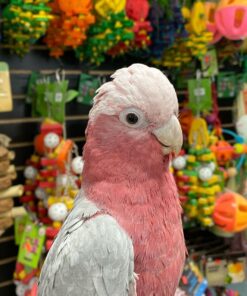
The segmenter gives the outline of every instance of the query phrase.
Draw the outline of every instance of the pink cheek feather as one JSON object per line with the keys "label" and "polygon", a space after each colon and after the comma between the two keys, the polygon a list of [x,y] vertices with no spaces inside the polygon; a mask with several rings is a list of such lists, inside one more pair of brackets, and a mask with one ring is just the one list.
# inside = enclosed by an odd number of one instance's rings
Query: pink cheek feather
{"label": "pink cheek feather", "polygon": [[[84,150],[85,167],[84,170],[89,181],[104,180],[119,181],[119,178],[123,178],[140,179],[148,175],[156,176],[164,169],[162,162],[163,157],[161,148],[155,137],[146,130],[138,129],[127,127],[116,117],[104,115],[102,115],[97,118],[96,122],[89,126],[88,131],[90,136],[88,138]],[[90,162],[86,161],[90,158]]]}
{"label": "pink cheek feather", "polygon": [[[119,224],[125,229],[132,239],[134,245],[135,259],[135,272],[139,274],[139,279],[137,283],[137,289],[138,295],[160,295],[173,295],[179,278],[185,255],[185,249],[181,221],[181,210],[177,196],[176,186],[173,178],[168,169],[168,156],[163,156],[161,147],[157,140],[148,130],[136,129],[124,126],[117,117],[104,115],[100,115],[95,121],[89,125],[87,142],[84,148],[84,157],[85,163],[83,173],[83,187],[89,199],[95,202],[99,207],[104,209],[118,220]],[[172,292],[164,294],[164,289]]]}

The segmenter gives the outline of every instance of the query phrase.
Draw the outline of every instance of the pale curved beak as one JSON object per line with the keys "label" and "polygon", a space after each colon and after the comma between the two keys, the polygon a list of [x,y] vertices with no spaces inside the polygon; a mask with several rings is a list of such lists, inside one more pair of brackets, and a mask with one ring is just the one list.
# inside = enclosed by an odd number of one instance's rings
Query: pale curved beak
{"label": "pale curved beak", "polygon": [[183,135],[181,127],[179,122],[176,116],[174,114],[169,121],[164,125],[157,129],[153,130],[153,134],[154,134],[158,141],[162,146],[162,150],[165,155],[173,152],[176,155],[178,155],[181,149],[183,142]]}

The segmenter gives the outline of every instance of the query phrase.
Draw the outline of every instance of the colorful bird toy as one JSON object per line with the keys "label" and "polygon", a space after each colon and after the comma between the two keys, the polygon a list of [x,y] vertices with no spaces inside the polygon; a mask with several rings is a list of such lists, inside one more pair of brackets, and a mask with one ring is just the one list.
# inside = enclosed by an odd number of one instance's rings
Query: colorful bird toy
{"label": "colorful bird toy", "polygon": [[107,16],[107,18],[103,18],[97,21],[95,25],[91,26],[88,33],[88,37],[87,41],[84,46],[80,46],[75,49],[75,53],[77,58],[84,61],[88,61],[93,64],[100,65],[105,59],[105,55],[112,48],[121,42],[124,43],[129,44],[134,37],[133,28],[133,21],[129,19],[126,15],[124,11],[117,13],[112,13]]}
{"label": "colorful bird toy", "polygon": [[215,201],[218,193],[222,192],[224,185],[224,176],[216,161],[216,157],[209,148],[210,146],[210,135],[207,129],[207,125],[205,120],[201,118],[195,118],[191,126],[188,138],[189,148],[187,153],[183,152],[180,156],[174,159],[172,164],[174,169],[174,173],[178,186],[180,200],[185,212],[185,220],[194,221],[198,222],[205,227],[212,227],[214,224],[212,217]]}
{"label": "colorful bird toy", "polygon": [[134,39],[129,42],[120,42],[115,46],[108,51],[108,54],[114,56],[125,53],[128,51],[143,49],[147,49],[151,42],[149,34],[152,30],[152,27],[150,23],[147,19],[149,10],[149,5],[147,0],[140,0],[136,1],[132,0],[127,0],[126,7],[126,13],[129,19],[133,20],[133,27]]}
{"label": "colorful bird toy", "polygon": [[206,53],[209,45],[213,38],[212,32],[208,31],[207,28],[206,16],[204,3],[201,1],[197,1],[192,5],[191,11],[187,8],[183,6],[182,11],[183,15],[187,22],[185,27],[189,34],[187,42],[186,40],[186,45],[190,50],[192,55],[199,58],[203,57]]}
{"label": "colorful bird toy", "polygon": [[216,225],[222,229],[227,232],[238,232],[242,231],[247,228],[247,200],[242,196],[236,193],[232,192],[226,192],[219,197],[216,201],[215,207],[213,213],[213,218]]}
{"label": "colorful bird toy", "polygon": [[[29,295],[33,285],[37,281],[43,256],[40,250],[39,255],[35,255],[37,250],[36,246],[39,242],[39,231],[43,228],[43,241],[39,243],[42,244],[42,250],[48,251],[51,247],[55,238],[68,214],[73,207],[75,198],[81,185],[81,175],[83,168],[83,163],[82,158],[78,153],[76,145],[71,140],[63,138],[63,125],[46,118],[42,124],[40,133],[35,139],[35,154],[30,158],[24,171],[25,180],[24,193],[20,200],[25,206],[29,214],[24,224],[24,228],[28,227],[35,230],[33,235],[29,235],[26,231],[21,234],[19,253],[15,273],[15,279],[17,295],[20,296]],[[24,259],[33,257],[31,256],[39,256],[34,263],[30,259],[30,264]],[[26,254],[22,256],[23,248],[25,249]],[[25,239],[28,241],[23,246]]]}
{"label": "colorful bird toy", "polygon": [[70,48],[74,49],[81,45],[85,41],[87,37],[87,31],[90,25],[91,25],[95,22],[95,18],[91,11],[93,7],[91,0],[83,1],[73,0],[69,1],[59,0],[55,0],[51,5],[53,11],[54,17],[49,26],[44,41],[50,49],[50,55],[55,57],[59,57],[63,55],[65,49]]}
{"label": "colorful bird toy", "polygon": [[30,50],[30,46],[34,44],[38,39],[44,35],[48,27],[49,23],[53,18],[50,7],[48,5],[49,0],[21,0],[19,1],[13,0],[3,9],[3,18],[4,22],[3,27],[3,33],[5,42],[11,46],[11,51],[21,56],[25,54]]}

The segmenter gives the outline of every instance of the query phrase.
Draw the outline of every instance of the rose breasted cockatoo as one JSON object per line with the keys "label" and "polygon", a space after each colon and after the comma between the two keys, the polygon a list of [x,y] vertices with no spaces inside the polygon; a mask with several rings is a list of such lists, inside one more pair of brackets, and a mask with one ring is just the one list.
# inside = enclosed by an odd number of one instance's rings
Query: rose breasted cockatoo
{"label": "rose breasted cockatoo", "polygon": [[174,88],[160,70],[140,64],[133,64],[132,66],[118,70],[112,75],[113,81],[103,84],[99,89],[94,99],[94,105],[89,115],[89,121],[86,133],[87,137],[83,155],[84,163],[82,188],[71,211],[50,250],[42,269],[39,286],[38,296],[61,296],[65,295],[78,296],[137,296],[173,296],[179,281],[185,257],[185,247],[181,219],[181,211],[176,186],[169,170],[170,157],[173,152],[178,153],[182,144],[182,133],[178,119],[178,103]]}

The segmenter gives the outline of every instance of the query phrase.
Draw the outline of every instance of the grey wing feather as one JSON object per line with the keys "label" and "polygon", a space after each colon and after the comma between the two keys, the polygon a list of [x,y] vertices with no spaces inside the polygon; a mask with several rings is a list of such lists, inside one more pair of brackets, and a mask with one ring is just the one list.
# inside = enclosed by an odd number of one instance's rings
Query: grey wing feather
{"label": "grey wing feather", "polygon": [[127,234],[119,225],[114,218],[108,215],[100,215],[83,223],[82,215],[95,213],[99,209],[85,199],[80,197],[82,201],[77,200],[74,208],[68,217],[51,248],[42,269],[39,285],[38,296],[63,296],[67,295],[76,296],[128,296],[130,286],[134,281],[133,246],[131,241]]}

